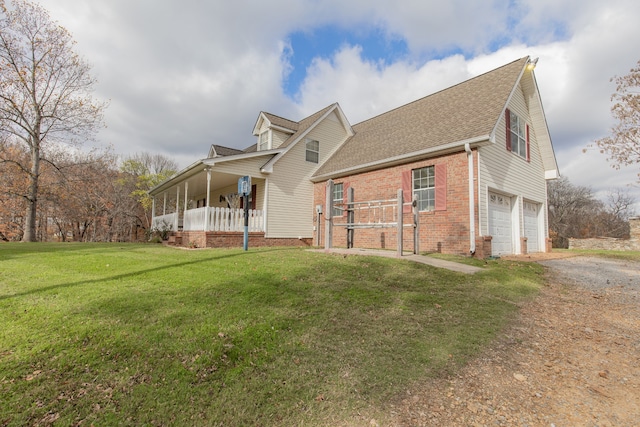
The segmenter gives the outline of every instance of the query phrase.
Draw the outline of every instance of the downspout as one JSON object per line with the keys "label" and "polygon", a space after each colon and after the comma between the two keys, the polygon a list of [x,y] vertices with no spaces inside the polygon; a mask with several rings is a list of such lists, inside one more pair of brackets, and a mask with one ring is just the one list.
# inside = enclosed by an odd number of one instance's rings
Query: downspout
{"label": "downspout", "polygon": [[468,164],[468,171],[469,177],[468,181],[469,197],[469,210],[470,222],[469,226],[470,238],[470,247],[469,251],[472,256],[475,254],[476,250],[475,225],[475,209],[474,186],[474,176],[473,157],[473,153],[470,147],[470,143],[465,143],[465,150],[467,154]]}

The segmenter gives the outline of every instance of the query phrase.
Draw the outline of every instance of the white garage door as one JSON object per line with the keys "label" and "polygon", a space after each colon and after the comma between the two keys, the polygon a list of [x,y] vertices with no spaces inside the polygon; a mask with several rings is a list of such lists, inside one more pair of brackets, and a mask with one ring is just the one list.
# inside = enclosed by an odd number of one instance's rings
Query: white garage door
{"label": "white garage door", "polygon": [[527,253],[540,252],[539,239],[538,214],[538,204],[527,202],[523,202],[524,214],[524,236],[527,237]]}
{"label": "white garage door", "polygon": [[512,235],[511,206],[511,199],[505,196],[493,193],[489,193],[489,233],[492,237],[492,255],[495,256],[513,253]]}

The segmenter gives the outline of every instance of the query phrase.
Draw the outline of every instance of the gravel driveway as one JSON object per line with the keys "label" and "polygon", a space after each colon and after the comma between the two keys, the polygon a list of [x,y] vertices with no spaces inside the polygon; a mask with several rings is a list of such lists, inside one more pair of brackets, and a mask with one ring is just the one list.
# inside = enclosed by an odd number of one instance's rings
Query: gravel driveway
{"label": "gravel driveway", "polygon": [[392,425],[405,426],[640,426],[640,261],[627,261],[590,257],[574,257],[540,261],[547,269],[547,284],[536,299],[522,307],[516,321],[489,348],[452,377],[435,381],[418,389],[407,391],[407,396],[394,409]]}
{"label": "gravel driveway", "polygon": [[553,269],[558,280],[581,287],[581,288],[599,292],[609,289],[618,287],[625,290],[625,294],[636,295],[640,288],[640,262],[592,257],[575,257],[543,261],[539,263]]}

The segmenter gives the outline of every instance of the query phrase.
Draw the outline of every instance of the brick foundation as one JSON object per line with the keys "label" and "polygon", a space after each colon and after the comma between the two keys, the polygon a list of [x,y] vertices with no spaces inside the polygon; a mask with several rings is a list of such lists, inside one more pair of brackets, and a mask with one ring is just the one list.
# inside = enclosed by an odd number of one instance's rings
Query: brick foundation
{"label": "brick foundation", "polygon": [[[214,232],[192,231],[173,232],[168,243],[176,246],[196,248],[242,248],[244,244],[244,232]],[[248,235],[248,247],[301,246],[305,247],[312,245],[312,238],[306,238],[301,239],[295,238],[266,238],[263,232],[250,232]]]}
{"label": "brick foundation", "polygon": [[484,236],[476,238],[476,252],[474,257],[482,259],[487,258],[491,256],[492,245],[492,236]]}

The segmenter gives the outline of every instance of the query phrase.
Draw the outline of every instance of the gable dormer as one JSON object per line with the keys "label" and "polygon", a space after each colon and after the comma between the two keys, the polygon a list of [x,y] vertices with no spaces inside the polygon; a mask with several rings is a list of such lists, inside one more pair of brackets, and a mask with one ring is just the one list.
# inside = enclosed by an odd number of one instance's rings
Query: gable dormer
{"label": "gable dormer", "polygon": [[265,112],[261,112],[259,116],[253,131],[253,135],[257,137],[257,151],[263,151],[277,148],[292,135],[298,130],[299,123]]}

